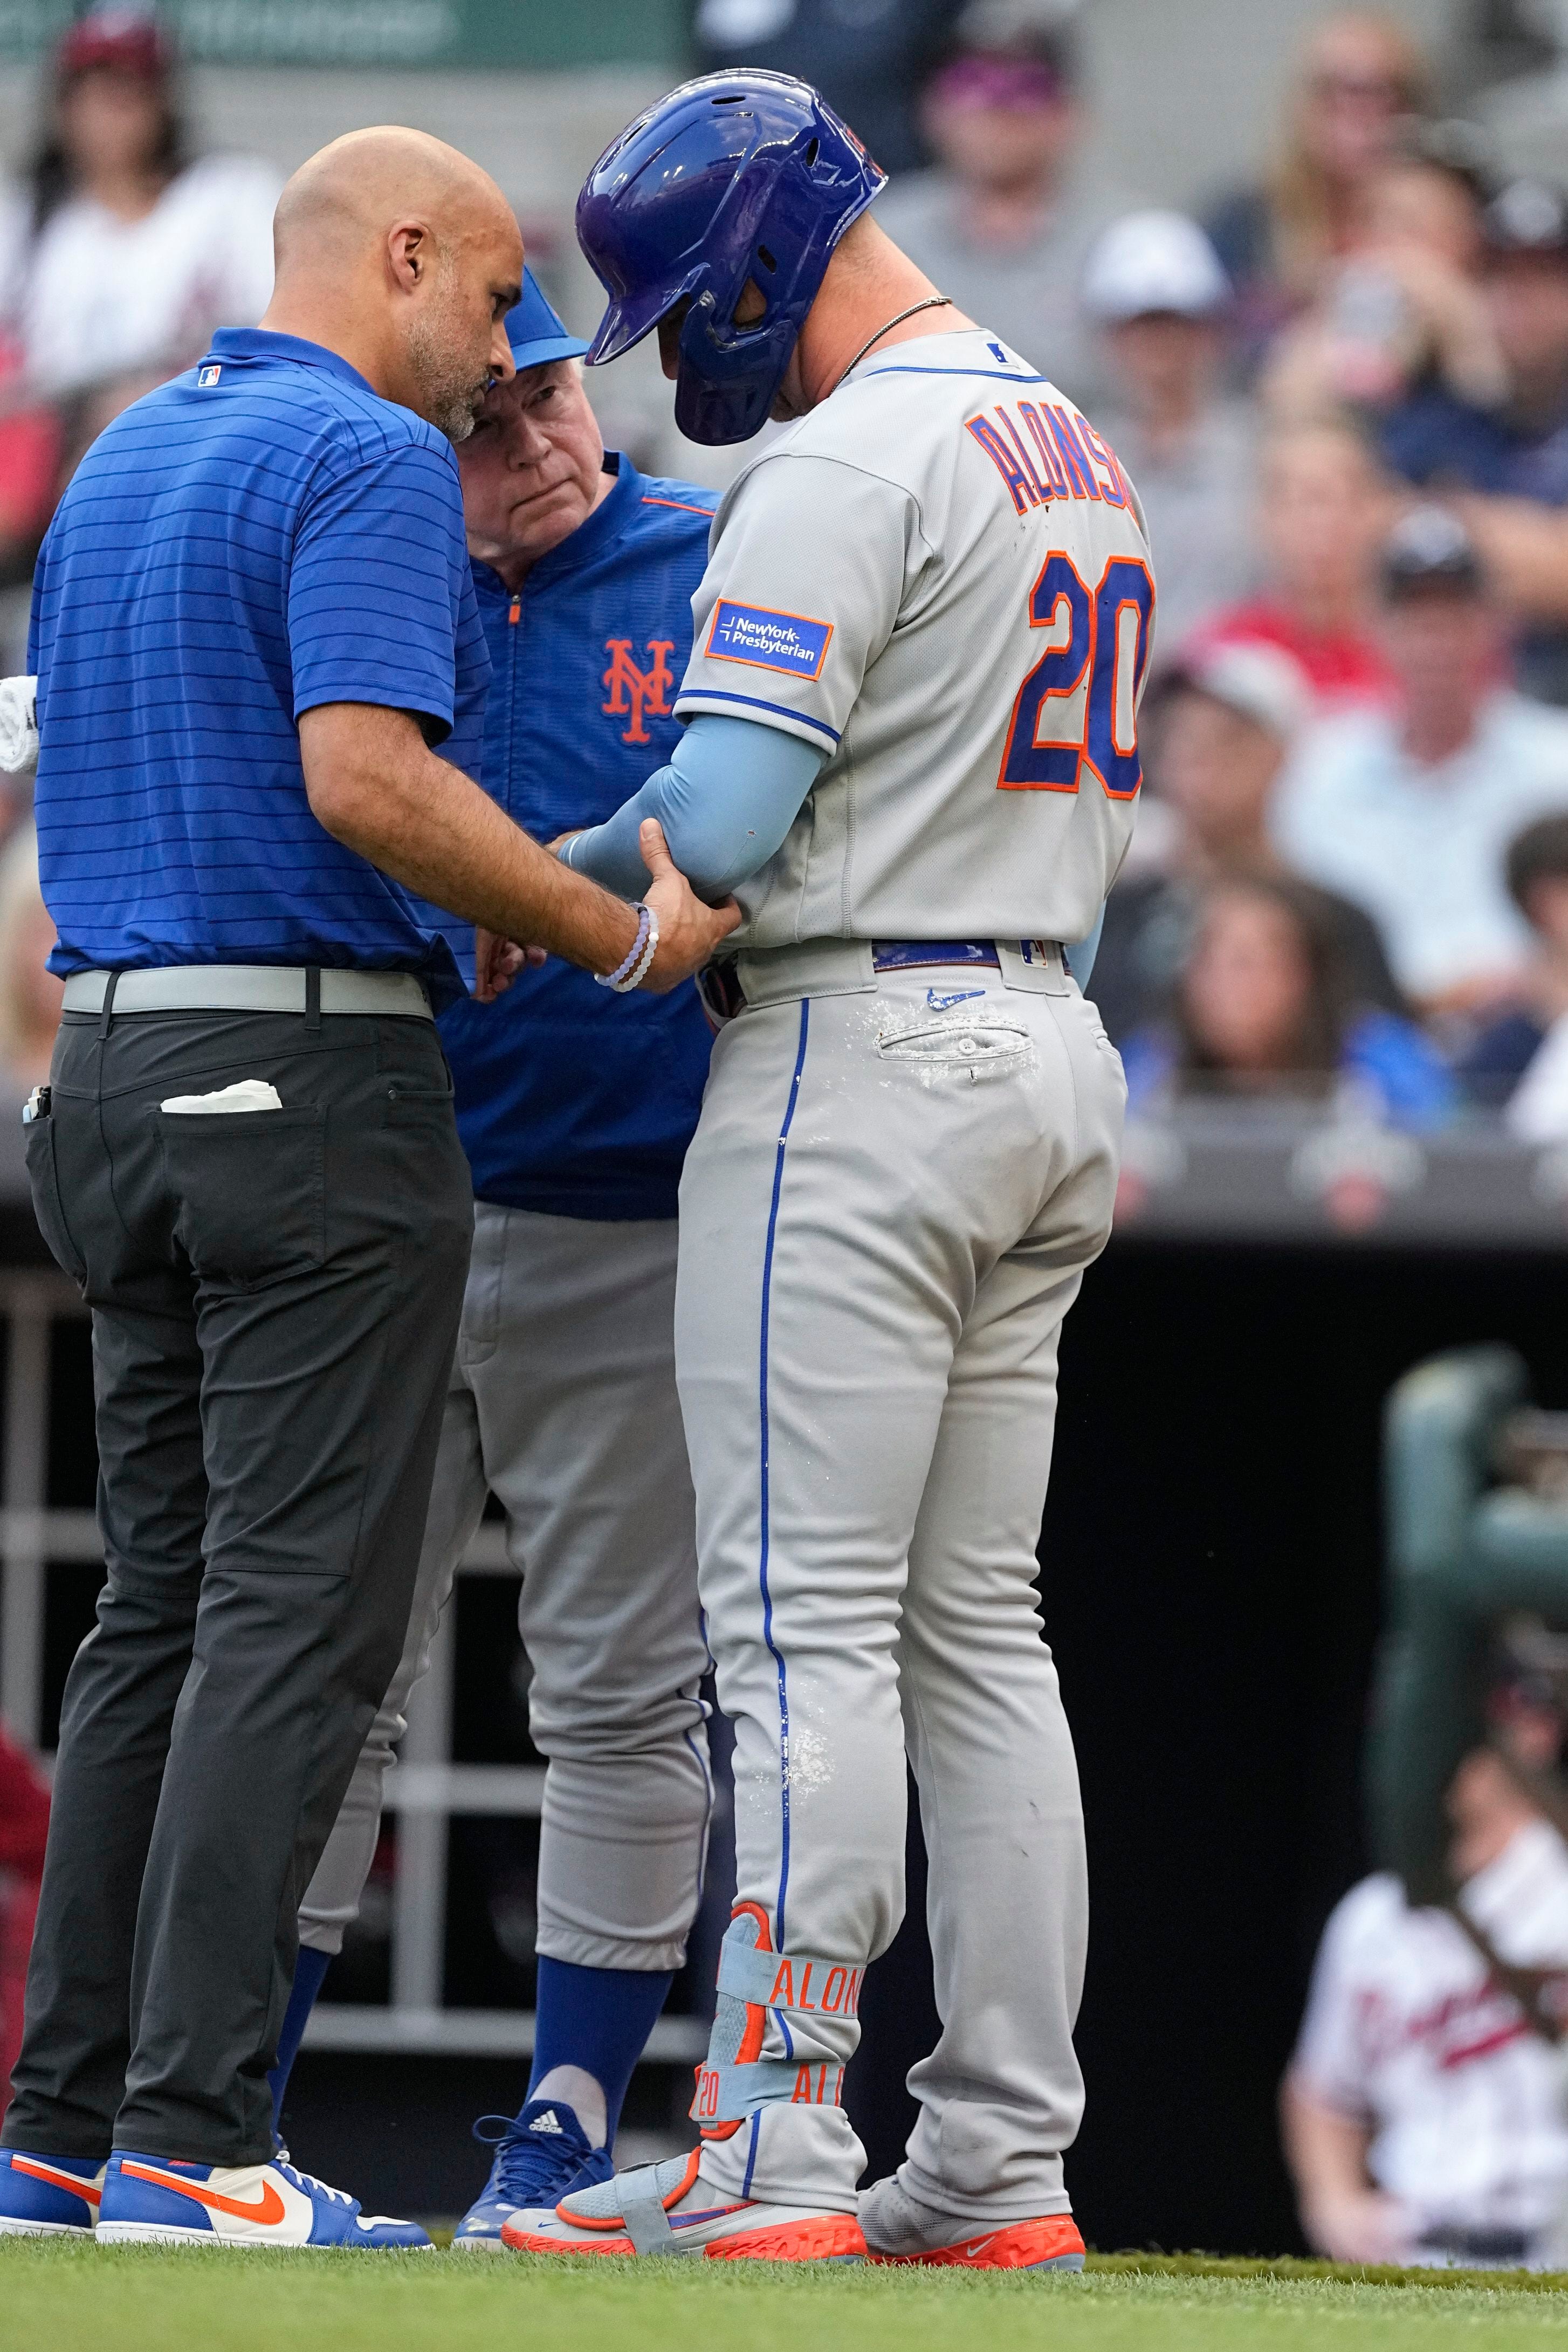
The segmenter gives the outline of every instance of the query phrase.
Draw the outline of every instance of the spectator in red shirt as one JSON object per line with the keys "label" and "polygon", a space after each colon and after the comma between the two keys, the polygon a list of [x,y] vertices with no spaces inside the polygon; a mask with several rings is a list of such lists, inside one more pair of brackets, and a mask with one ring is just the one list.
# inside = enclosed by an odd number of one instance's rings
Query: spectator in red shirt
{"label": "spectator in red shirt", "polygon": [[1394,683],[1375,629],[1377,557],[1391,520],[1391,492],[1366,442],[1349,424],[1325,421],[1283,428],[1266,441],[1260,461],[1256,530],[1268,581],[1260,595],[1219,614],[1198,632],[1199,648],[1238,643],[1269,643],[1290,654],[1307,675],[1321,709],[1386,699]]}
{"label": "spectator in red shirt", "polygon": [[0,1727],[0,2118],[9,2102],[11,2071],[20,2045],[25,1980],[41,1879],[49,1809],[48,1790],[29,1756]]}

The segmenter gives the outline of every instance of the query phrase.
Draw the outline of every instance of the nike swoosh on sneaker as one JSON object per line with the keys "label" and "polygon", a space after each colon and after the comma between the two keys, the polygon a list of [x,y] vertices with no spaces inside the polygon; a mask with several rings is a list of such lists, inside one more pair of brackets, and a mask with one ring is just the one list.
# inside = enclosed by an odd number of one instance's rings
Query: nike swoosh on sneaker
{"label": "nike swoosh on sneaker", "polygon": [[995,2242],[996,2233],[992,2233],[983,2239],[964,2244],[962,2251],[965,2259],[974,2259],[993,2245]]}
{"label": "nike swoosh on sneaker", "polygon": [[744,2210],[747,2203],[755,2200],[741,2200],[734,2203],[679,2215],[668,2215],[669,2226],[674,2230],[710,2221]]}
{"label": "nike swoosh on sneaker", "polygon": [[264,2180],[259,2200],[242,2200],[227,2196],[189,2178],[125,2159],[121,2165],[121,2174],[176,2191],[216,2210],[273,2227],[286,2218],[287,2206],[274,2183]]}
{"label": "nike swoosh on sneaker", "polygon": [[54,2168],[34,2158],[13,2155],[10,2168],[37,2179],[93,2205],[100,2204],[101,2190],[91,2179]]}

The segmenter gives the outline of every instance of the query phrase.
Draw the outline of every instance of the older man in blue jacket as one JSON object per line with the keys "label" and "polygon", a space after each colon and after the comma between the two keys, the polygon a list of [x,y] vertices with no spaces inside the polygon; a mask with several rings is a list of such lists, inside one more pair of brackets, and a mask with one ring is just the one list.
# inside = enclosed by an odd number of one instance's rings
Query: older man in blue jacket
{"label": "older man in blue jacket", "polygon": [[[279,2096],[316,1990],[356,1908],[377,1840],[383,1777],[459,1559],[493,1490],[505,1509],[509,1551],[524,1576],[520,1622],[531,1665],[531,1736],[549,1759],[540,1852],[536,2051],[528,2101],[501,2139],[486,2189],[458,2230],[457,2245],[496,2249],[506,2215],[611,2175],[608,2147],[630,2074],[684,1955],[704,1862],[710,1797],[690,1483],[675,1385],[672,1335],[678,1181],[706,1079],[710,1032],[690,982],[665,997],[615,997],[586,973],[552,959],[492,1002],[462,1002],[441,1021],[477,1201],[474,1252],[407,1646],[300,1914],[301,1958],[276,2087]],[[605,820],[671,753],[680,732],[671,709],[691,643],[690,599],[704,569],[714,496],[679,482],[644,478],[624,456],[605,453],[572,339],[531,277],[508,324],[516,380],[494,385],[460,460],[469,555],[492,667],[480,782],[513,819],[539,839]],[[461,964],[473,974],[474,932],[446,925]]]}

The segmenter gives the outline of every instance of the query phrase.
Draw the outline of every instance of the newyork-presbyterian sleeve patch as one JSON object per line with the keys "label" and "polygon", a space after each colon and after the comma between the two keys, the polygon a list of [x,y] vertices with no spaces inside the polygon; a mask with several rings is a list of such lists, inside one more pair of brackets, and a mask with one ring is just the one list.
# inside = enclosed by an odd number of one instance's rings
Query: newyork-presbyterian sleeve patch
{"label": "newyork-presbyterian sleeve patch", "polygon": [[717,603],[705,649],[708,657],[763,668],[810,680],[820,677],[835,625],[799,615],[756,607],[722,598]]}

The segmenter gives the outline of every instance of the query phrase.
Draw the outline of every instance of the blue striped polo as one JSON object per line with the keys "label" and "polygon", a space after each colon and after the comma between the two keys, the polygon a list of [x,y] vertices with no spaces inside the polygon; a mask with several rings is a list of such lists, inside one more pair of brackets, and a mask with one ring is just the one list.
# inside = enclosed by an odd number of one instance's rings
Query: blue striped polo
{"label": "blue striped polo", "polygon": [[352,701],[409,710],[447,760],[477,774],[489,663],[468,564],[457,464],[445,437],[407,409],[380,398],[349,363],[315,343],[249,329],[219,332],[205,361],[128,408],[93,444],[68,488],[42,549],[35,580],[29,666],[37,674],[41,748],[36,788],[41,882],[59,938],[49,962],[57,972],[225,961],[405,970],[425,975],[438,1005],[462,993],[451,951],[424,904],[325,831],[310,811],[296,721],[314,706]]}

